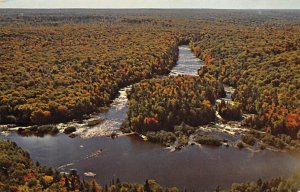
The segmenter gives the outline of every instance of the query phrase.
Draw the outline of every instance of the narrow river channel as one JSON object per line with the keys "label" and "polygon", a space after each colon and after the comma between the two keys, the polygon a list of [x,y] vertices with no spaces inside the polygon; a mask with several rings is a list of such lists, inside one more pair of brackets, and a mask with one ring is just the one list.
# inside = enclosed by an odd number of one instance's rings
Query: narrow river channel
{"label": "narrow river channel", "polygon": [[[175,186],[182,190],[186,189],[189,191],[212,191],[218,187],[227,188],[234,182],[255,181],[260,178],[267,179],[279,176],[290,176],[300,163],[299,157],[291,154],[267,150],[256,152],[245,149],[240,150],[233,147],[220,147],[188,146],[179,151],[170,152],[170,149],[165,148],[160,145],[146,142],[135,136],[122,136],[116,139],[112,139],[105,136],[118,130],[122,122],[126,118],[127,106],[126,89],[130,89],[130,87],[120,91],[120,96],[116,98],[108,112],[98,115],[94,115],[91,119],[103,119],[102,123],[93,127],[87,128],[86,121],[79,123],[60,124],[59,127],[66,127],[72,125],[77,127],[77,137],[71,138],[66,135],[61,133],[56,136],[47,135],[42,138],[34,136],[24,137],[14,133],[2,134],[0,137],[14,141],[21,147],[29,152],[32,158],[44,165],[51,166],[67,172],[71,169],[76,169],[83,177],[86,172],[96,173],[95,178],[103,185],[107,183],[112,179],[120,178],[121,181],[136,182],[142,183],[147,179],[154,179],[163,186]],[[193,75],[202,64],[200,60],[195,58],[188,46],[180,46],[178,63],[169,75],[186,74]]]}

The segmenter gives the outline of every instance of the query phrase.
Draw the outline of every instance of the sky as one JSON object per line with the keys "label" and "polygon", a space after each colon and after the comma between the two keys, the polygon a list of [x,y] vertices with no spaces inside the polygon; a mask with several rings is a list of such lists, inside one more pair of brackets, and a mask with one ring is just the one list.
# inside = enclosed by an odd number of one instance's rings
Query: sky
{"label": "sky", "polygon": [[226,9],[300,9],[300,0],[0,0],[0,8],[203,8]]}

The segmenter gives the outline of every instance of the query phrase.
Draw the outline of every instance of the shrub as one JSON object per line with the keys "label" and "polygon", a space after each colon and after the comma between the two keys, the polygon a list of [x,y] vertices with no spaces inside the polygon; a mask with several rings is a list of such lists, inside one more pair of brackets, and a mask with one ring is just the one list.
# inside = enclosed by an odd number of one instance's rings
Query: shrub
{"label": "shrub", "polygon": [[222,144],[221,140],[218,139],[213,137],[213,136],[202,135],[198,135],[193,139],[198,143],[204,145],[220,146],[222,145]]}
{"label": "shrub", "polygon": [[172,144],[176,139],[176,138],[175,134],[171,132],[167,132],[162,130],[163,131],[153,132],[148,132],[146,133],[146,137],[147,137],[149,141],[153,142],[160,143],[167,146],[168,145]]}
{"label": "shrub", "polygon": [[241,105],[240,104],[235,102],[233,103],[226,103],[223,99],[220,104],[217,105],[217,109],[220,115],[224,118],[228,120],[240,120],[242,117]]}
{"label": "shrub", "polygon": [[256,140],[252,135],[248,134],[244,135],[242,135],[241,140],[245,143],[252,146],[255,144]]}

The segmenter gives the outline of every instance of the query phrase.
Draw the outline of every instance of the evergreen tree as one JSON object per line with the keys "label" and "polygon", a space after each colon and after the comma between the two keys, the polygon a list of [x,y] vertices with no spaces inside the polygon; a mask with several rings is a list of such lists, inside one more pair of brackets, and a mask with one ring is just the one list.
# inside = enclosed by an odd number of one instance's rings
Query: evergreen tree
{"label": "evergreen tree", "polygon": [[93,180],[92,183],[92,190],[90,191],[94,192],[97,192],[95,180]]}
{"label": "evergreen tree", "polygon": [[151,192],[151,190],[148,179],[145,181],[144,187],[144,191],[147,192]]}

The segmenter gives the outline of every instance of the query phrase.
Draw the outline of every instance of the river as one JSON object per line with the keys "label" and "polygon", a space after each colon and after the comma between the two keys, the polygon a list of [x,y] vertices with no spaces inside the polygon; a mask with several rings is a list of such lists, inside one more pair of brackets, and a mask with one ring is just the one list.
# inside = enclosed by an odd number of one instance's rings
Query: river
{"label": "river", "polygon": [[[61,124],[57,127],[63,128],[72,125],[78,128],[76,132],[77,137],[71,138],[63,133],[53,136],[47,135],[43,137],[30,136],[28,137],[20,136],[14,132],[0,135],[1,138],[5,138],[15,142],[21,147],[29,152],[33,160],[38,161],[43,165],[54,167],[61,171],[67,172],[71,169],[76,169],[84,178],[84,173],[91,172],[96,174],[95,178],[103,185],[118,177],[122,181],[143,183],[147,179],[154,179],[163,186],[175,186],[182,190],[186,189],[189,191],[211,191],[215,189],[219,186],[225,189],[235,182],[255,181],[260,178],[267,179],[279,176],[289,176],[296,168],[300,164],[299,157],[288,153],[278,152],[267,150],[256,152],[246,149],[238,149],[234,147],[208,147],[193,145],[188,146],[179,151],[172,152],[168,149],[160,145],[144,141],[136,136],[121,136],[116,139],[112,139],[106,136],[113,132],[119,132],[119,127],[126,116],[127,106],[126,89],[130,89],[130,86],[120,91],[120,96],[114,100],[110,108],[106,113],[93,115],[90,119],[103,119],[102,123],[92,127],[87,126],[87,120],[82,122],[72,122],[65,124]],[[197,70],[202,64],[200,60],[196,58],[187,46],[179,46],[179,59],[177,64],[169,75],[187,74],[195,75]],[[241,128],[232,127],[227,130],[241,130]],[[216,126],[221,127],[226,125],[217,124]],[[203,127],[204,131],[208,127]]]}

